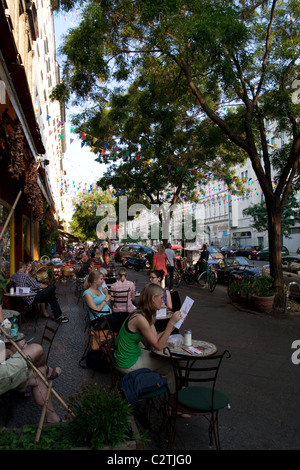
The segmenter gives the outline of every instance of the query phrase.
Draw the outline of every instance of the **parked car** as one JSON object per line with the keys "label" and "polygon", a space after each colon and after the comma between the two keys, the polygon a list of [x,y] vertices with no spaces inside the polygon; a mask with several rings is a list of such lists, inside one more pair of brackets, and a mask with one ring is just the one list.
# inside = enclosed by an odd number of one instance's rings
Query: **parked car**
{"label": "parked car", "polygon": [[223,259],[224,259],[224,257],[222,253],[213,247],[208,247],[207,249],[210,254],[211,257],[216,260]]}
{"label": "parked car", "polygon": [[[283,279],[287,288],[290,282],[294,282],[299,285],[290,285],[290,293],[289,297],[300,301],[300,255],[296,254],[297,255],[288,255],[282,257],[282,265]],[[269,274],[269,265],[263,266],[263,273],[267,275]]]}
{"label": "parked car", "polygon": [[224,258],[231,257],[235,255],[237,248],[236,246],[224,246],[220,248],[220,252],[223,254]]}
{"label": "parked car", "polygon": [[[269,260],[269,247],[265,247],[257,253],[256,258],[258,260]],[[281,252],[282,256],[290,255],[288,249],[284,246],[282,246],[282,248]]]}
{"label": "parked car", "polygon": [[236,256],[241,256],[248,257],[248,259],[256,259],[257,253],[263,248],[260,246],[247,246],[243,247],[237,247],[237,249],[235,253]]}
{"label": "parked car", "polygon": [[144,255],[151,255],[151,256],[156,252],[150,247],[145,245],[131,244],[125,244],[127,245],[122,245],[116,250],[115,255],[115,261],[118,262],[122,262],[123,257],[133,257],[139,255],[139,254]]}
{"label": "parked car", "polygon": [[249,263],[248,259],[244,257],[229,257],[218,263],[218,266],[215,266],[217,273],[219,283],[228,284],[229,280],[236,279],[243,279],[251,277],[260,276],[262,273],[262,268],[258,266],[255,266]]}

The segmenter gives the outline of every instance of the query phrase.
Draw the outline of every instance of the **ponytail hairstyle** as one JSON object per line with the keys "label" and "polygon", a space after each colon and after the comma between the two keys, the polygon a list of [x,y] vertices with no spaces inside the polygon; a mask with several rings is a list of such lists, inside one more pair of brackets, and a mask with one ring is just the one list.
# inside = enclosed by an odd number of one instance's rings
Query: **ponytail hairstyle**
{"label": "ponytail hairstyle", "polygon": [[145,285],[141,292],[137,308],[133,313],[142,312],[151,326],[155,322],[156,314],[156,308],[153,303],[152,298],[154,296],[159,296],[163,294],[163,288],[156,284],[150,283]]}
{"label": "ponytail hairstyle", "polygon": [[94,271],[90,271],[89,275],[87,277],[84,282],[84,288],[85,290],[90,288],[94,281],[100,277],[101,275],[103,278],[103,273],[100,272],[96,270],[92,270]]}
{"label": "ponytail hairstyle", "polygon": [[125,268],[120,268],[118,272],[118,276],[120,277],[121,282],[124,282],[127,276],[127,272]]}

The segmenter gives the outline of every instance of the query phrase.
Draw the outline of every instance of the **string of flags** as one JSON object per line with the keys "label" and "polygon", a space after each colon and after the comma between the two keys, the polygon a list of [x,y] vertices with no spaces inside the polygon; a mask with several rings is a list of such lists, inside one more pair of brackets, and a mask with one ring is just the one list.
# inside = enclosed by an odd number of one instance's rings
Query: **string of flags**
{"label": "string of flags", "polygon": [[[114,147],[112,150],[108,149],[109,145],[108,142],[103,141],[103,145],[99,145],[99,141],[98,138],[86,133],[82,131],[81,134],[81,149],[87,144],[86,137],[90,138],[92,141],[92,152],[95,153],[99,153],[103,156],[109,151],[111,155],[113,160],[122,158],[123,162],[127,160],[129,156],[131,157],[129,150],[120,149],[119,147]],[[176,172],[178,173],[186,168],[179,165],[175,166],[167,163],[166,165],[169,172]],[[189,175],[193,175],[197,172],[196,176],[203,176],[203,172],[194,169],[188,171]],[[138,162],[142,157],[141,155],[137,155],[131,158],[131,162],[134,164]],[[147,159],[143,161],[144,166],[149,165],[154,161],[151,159]],[[64,128],[64,123],[60,120],[57,125],[58,128]],[[238,177],[229,178],[225,176],[227,182],[230,183]],[[278,146],[275,144],[270,144],[269,140],[267,140],[267,144],[274,149]],[[70,133],[74,133],[75,129],[74,127],[70,127]],[[60,139],[64,138],[64,133],[63,135],[60,131],[59,136]],[[70,144],[74,143],[74,138],[70,138]],[[51,136],[54,130],[49,130],[49,136]],[[47,115],[47,122],[52,116]],[[210,176],[209,172],[205,177],[205,178]]]}
{"label": "string of flags", "polygon": [[[238,198],[240,199],[248,198],[262,193],[257,179],[249,178],[241,178],[235,175],[231,178],[210,172],[206,173],[194,169],[189,171],[189,174],[204,177],[207,181],[211,180],[219,183],[223,181],[227,184],[232,182],[239,184],[251,186],[258,183],[259,188],[248,188],[243,195]],[[86,184],[80,183],[70,182],[70,179],[62,178],[57,183],[65,193],[72,196],[76,199],[80,195],[91,194],[96,194],[102,189],[92,184],[88,189]],[[234,197],[225,186],[220,190],[216,187],[211,188],[208,193],[198,192],[192,191],[189,195],[193,195],[201,199],[208,197],[212,204],[218,203],[220,205],[228,202],[228,197]],[[92,151],[98,148],[104,156],[109,146],[108,142],[104,142],[102,147],[97,147],[94,145],[98,142],[98,138],[91,136],[83,131],[81,134],[81,149],[85,144],[84,138],[88,137],[92,137]],[[113,197],[117,197],[121,195],[126,195],[127,190],[111,190],[109,189],[102,194],[108,194]],[[168,171],[181,171],[182,167],[178,166],[176,168],[170,164],[166,164]],[[161,193],[161,198],[167,199],[172,197],[172,193],[168,191]],[[113,152],[114,156],[120,158],[121,154],[118,154],[120,147],[114,147]],[[123,161],[127,159],[130,154],[128,150],[123,152]],[[138,155],[132,159],[133,164],[141,159],[141,155]],[[58,121],[57,127],[63,129],[65,126],[62,121]],[[146,160],[143,165],[151,164],[152,160]],[[145,200],[148,196],[140,194],[140,198]],[[72,133],[76,130],[72,126],[69,131]],[[51,116],[47,115],[47,120],[51,119]],[[71,138],[70,145],[75,140]],[[64,137],[63,133],[58,135]]]}

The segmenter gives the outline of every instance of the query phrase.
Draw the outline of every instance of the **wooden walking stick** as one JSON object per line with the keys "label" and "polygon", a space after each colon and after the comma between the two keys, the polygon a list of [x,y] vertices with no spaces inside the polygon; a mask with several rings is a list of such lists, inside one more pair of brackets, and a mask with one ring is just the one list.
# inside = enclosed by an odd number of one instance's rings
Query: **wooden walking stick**
{"label": "wooden walking stick", "polygon": [[49,399],[51,392],[53,382],[51,381],[50,380],[49,385],[46,397],[42,410],[41,418],[40,419],[38,428],[35,440],[36,444],[37,443],[39,442],[43,426],[45,417],[46,411],[48,404]]}
{"label": "wooden walking stick", "polygon": [[[36,374],[37,374],[47,387],[49,387],[49,383],[45,377],[35,365],[31,362],[30,358],[25,355],[23,351],[12,338],[8,335],[0,323],[0,330],[26,361],[30,368],[32,368]],[[51,387],[51,392],[55,397],[61,404],[69,414],[73,417],[75,416],[74,414],[56,391]]]}

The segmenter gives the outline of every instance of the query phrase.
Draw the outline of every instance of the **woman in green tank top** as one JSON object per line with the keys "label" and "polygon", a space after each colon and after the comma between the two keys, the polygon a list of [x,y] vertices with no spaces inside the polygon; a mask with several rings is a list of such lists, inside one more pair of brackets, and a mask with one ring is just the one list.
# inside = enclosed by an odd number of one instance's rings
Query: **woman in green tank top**
{"label": "woman in green tank top", "polygon": [[180,311],[175,312],[170,319],[164,331],[158,334],[154,325],[156,315],[156,311],[160,309],[163,303],[163,290],[159,285],[153,284],[148,284],[142,290],[137,309],[133,312],[123,324],[118,335],[117,346],[115,353],[115,359],[118,369],[124,374],[143,367],[147,368],[166,376],[171,394],[175,392],[173,368],[170,360],[163,358],[154,356],[151,351],[144,348],[141,342],[144,338],[149,345],[157,350],[161,350],[165,345],[174,328],[175,323],[182,317]]}

